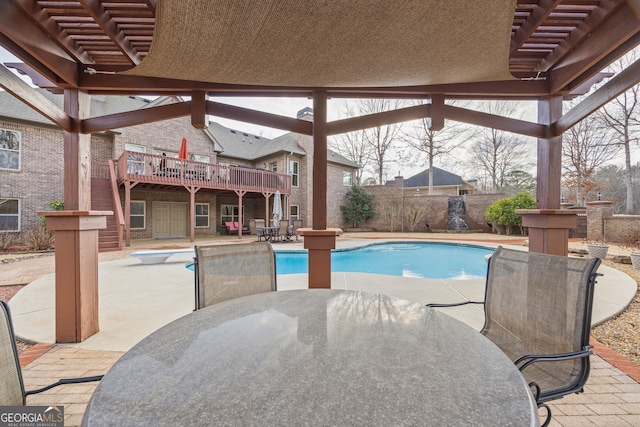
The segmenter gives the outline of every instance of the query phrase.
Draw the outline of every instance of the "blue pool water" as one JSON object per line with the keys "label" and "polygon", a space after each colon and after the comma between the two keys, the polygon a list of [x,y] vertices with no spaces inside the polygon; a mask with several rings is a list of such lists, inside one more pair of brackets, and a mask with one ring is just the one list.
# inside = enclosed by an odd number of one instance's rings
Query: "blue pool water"
{"label": "blue pool water", "polygon": [[[487,269],[487,263],[486,256],[493,253],[493,249],[465,245],[433,243],[392,243],[374,244],[361,248],[346,250],[332,250],[331,261],[332,272],[361,272],[406,277],[462,279],[485,278]],[[308,273],[308,258],[306,252],[283,251],[276,251],[276,270],[278,275],[285,274]]]}

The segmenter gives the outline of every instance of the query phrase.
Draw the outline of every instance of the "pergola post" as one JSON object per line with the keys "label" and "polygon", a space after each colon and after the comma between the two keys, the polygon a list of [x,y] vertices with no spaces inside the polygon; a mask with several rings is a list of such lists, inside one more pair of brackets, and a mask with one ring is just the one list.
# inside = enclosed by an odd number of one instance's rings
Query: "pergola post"
{"label": "pergola post", "polygon": [[548,136],[544,138],[538,138],[537,153],[537,210],[521,210],[515,211],[522,215],[522,225],[529,228],[529,248],[530,252],[536,252],[566,256],[568,252],[569,229],[577,227],[577,216],[575,212],[570,210],[562,210],[560,204],[561,200],[562,144],[562,136],[553,136],[551,131],[554,124],[562,115],[562,96],[555,96],[542,99],[538,102],[538,122],[548,127]]}
{"label": "pergola post", "polygon": [[80,342],[99,331],[98,314],[98,230],[106,227],[106,216],[114,212],[91,211],[91,135],[79,133],[79,121],[90,116],[90,95],[74,89],[65,89],[64,94],[65,111],[71,117],[73,125],[72,131],[64,131],[64,211],[52,212],[38,212],[47,218],[47,229],[55,231],[55,279],[56,341],[62,343]]}
{"label": "pergola post", "polygon": [[304,237],[304,248],[308,249],[308,288],[331,288],[331,251],[336,245],[336,237],[343,232],[339,229],[327,229],[327,208],[326,204],[327,190],[327,93],[323,91],[313,91],[313,110],[314,114],[312,130],[313,140],[313,182],[312,191],[313,221],[312,228],[301,228],[297,232]]}

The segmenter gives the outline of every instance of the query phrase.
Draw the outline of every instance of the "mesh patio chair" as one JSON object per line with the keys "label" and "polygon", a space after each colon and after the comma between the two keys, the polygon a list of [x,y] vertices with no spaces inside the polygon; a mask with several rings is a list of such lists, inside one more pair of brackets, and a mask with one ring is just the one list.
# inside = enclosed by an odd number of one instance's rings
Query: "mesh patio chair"
{"label": "mesh patio chair", "polygon": [[265,220],[263,219],[255,219],[256,235],[258,238],[259,243],[264,237],[266,241],[267,237],[265,230]]}
{"label": "mesh patio chair", "polygon": [[279,225],[277,230],[274,230],[273,234],[272,235],[272,239],[278,240],[281,241],[289,240],[290,236],[288,232],[289,226],[289,220],[284,219],[279,221]]}
{"label": "mesh patio chair", "polygon": [[303,220],[299,219],[295,219],[293,223],[293,236],[294,234],[297,242],[299,240],[299,236],[297,232],[298,229],[303,227]]}
{"label": "mesh patio chair", "polygon": [[589,376],[591,348],[589,343],[593,297],[597,269],[601,261],[596,258],[576,258],[513,250],[498,247],[489,261],[484,301],[449,304],[427,304],[431,307],[447,307],[466,304],[484,304],[485,322],[481,332],[514,361],[531,387],[539,407],[547,411],[545,426],[551,421],[551,411],[545,402],[563,397],[568,394],[581,392]]}
{"label": "mesh patio chair", "polygon": [[244,244],[200,246],[195,247],[196,256],[194,261],[195,283],[195,306],[196,310],[231,299],[250,295],[258,293],[276,291],[276,277],[275,254],[269,242],[253,242]]}
{"label": "mesh patio chair", "polygon": [[57,386],[65,384],[72,384],[98,381],[102,379],[103,375],[97,376],[74,378],[67,378],[61,379],[57,382],[35,390],[25,390],[23,380],[9,307],[6,302],[0,300],[0,406],[22,406],[26,404],[26,396],[43,392]]}

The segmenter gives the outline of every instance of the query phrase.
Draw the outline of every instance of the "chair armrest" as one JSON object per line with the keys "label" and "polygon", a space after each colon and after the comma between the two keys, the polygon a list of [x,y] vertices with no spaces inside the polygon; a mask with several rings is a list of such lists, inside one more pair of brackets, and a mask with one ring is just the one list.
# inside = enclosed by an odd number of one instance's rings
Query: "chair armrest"
{"label": "chair armrest", "polygon": [[440,303],[426,304],[426,307],[436,308],[441,307],[451,307],[464,305],[469,304],[477,304],[484,305],[484,301],[480,302],[470,301],[463,301],[465,302],[451,303]]}
{"label": "chair armrest", "polygon": [[542,354],[526,355],[521,357],[514,361],[514,363],[521,372],[528,366],[533,363],[540,361],[554,361],[569,360],[578,358],[587,357],[594,353],[590,350],[591,346],[586,346],[583,350],[576,352],[565,353],[557,354]]}
{"label": "chair armrest", "polygon": [[73,378],[64,378],[59,380],[55,383],[46,386],[41,388],[27,391],[24,392],[25,396],[37,394],[58,386],[68,384],[74,384],[90,382],[101,381],[104,375],[100,375],[98,376],[85,377]]}

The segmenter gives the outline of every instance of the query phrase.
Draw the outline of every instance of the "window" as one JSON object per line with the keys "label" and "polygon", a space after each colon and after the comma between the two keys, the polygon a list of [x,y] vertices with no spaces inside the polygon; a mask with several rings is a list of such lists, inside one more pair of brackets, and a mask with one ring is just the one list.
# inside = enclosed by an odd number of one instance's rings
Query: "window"
{"label": "window", "polygon": [[273,172],[277,172],[278,168],[277,167],[277,162],[271,162],[270,165],[269,169]]}
{"label": "window", "polygon": [[0,169],[20,170],[21,133],[22,132],[4,129],[0,129]]}
{"label": "window", "polygon": [[125,144],[125,150],[130,151],[128,155],[127,162],[127,173],[134,174],[144,174],[144,155],[136,154],[137,153],[146,153],[146,147],[141,145],[133,144]]}
{"label": "window", "polygon": [[299,205],[290,205],[290,216],[289,214],[290,220],[292,220],[300,219],[299,209]]}
{"label": "window", "polygon": [[195,203],[195,227],[208,228],[209,226],[209,203]]}
{"label": "window", "polygon": [[343,171],[343,185],[348,186],[352,186],[352,180],[353,182],[352,176],[353,176],[352,172]]}
{"label": "window", "polygon": [[298,187],[299,185],[299,162],[295,161],[290,161],[290,173],[293,187]]}
{"label": "window", "polygon": [[19,199],[0,199],[0,232],[13,231],[20,231],[20,203]]}
{"label": "window", "polygon": [[243,222],[238,219],[238,205],[221,205],[220,225],[224,226],[226,222]]}
{"label": "window", "polygon": [[144,201],[130,201],[130,225],[131,229],[146,229],[145,219],[146,215],[145,214],[146,206]]}

